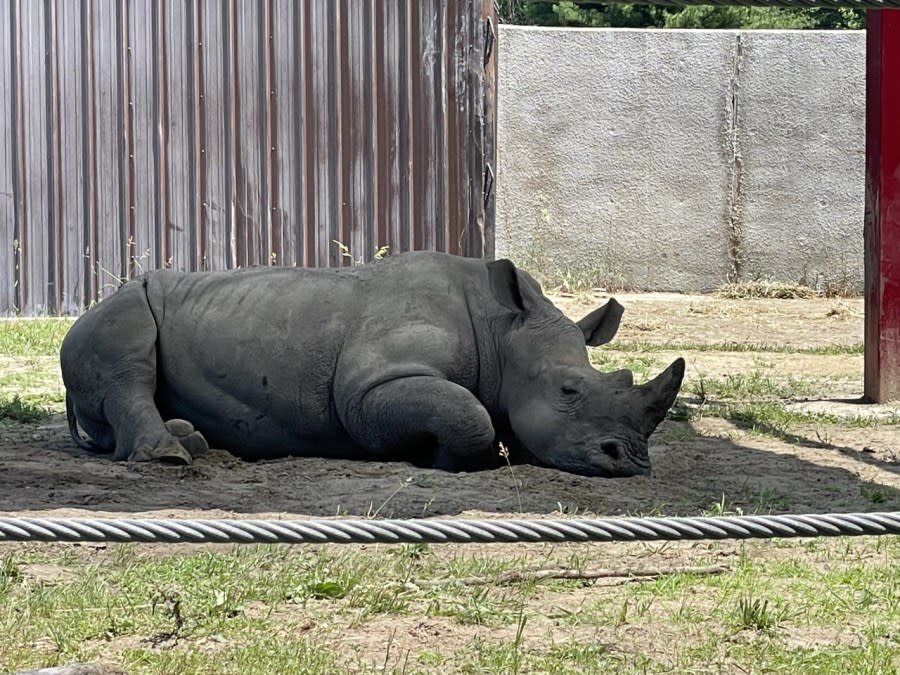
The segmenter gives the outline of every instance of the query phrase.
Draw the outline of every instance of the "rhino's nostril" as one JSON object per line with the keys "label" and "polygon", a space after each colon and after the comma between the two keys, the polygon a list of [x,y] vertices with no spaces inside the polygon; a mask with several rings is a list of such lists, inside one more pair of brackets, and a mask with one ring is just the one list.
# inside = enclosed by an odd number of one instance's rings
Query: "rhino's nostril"
{"label": "rhino's nostril", "polygon": [[616,441],[603,441],[600,446],[601,451],[605,454],[614,459],[620,459],[623,453],[620,443]]}

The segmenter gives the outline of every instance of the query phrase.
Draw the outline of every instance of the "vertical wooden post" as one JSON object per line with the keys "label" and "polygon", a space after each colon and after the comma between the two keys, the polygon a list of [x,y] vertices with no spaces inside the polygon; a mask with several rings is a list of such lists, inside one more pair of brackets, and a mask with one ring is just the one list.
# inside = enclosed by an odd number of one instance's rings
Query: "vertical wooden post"
{"label": "vertical wooden post", "polygon": [[864,396],[867,401],[878,402],[900,399],[900,8],[867,11],[866,61],[866,196],[864,229],[865,255],[865,372]]}

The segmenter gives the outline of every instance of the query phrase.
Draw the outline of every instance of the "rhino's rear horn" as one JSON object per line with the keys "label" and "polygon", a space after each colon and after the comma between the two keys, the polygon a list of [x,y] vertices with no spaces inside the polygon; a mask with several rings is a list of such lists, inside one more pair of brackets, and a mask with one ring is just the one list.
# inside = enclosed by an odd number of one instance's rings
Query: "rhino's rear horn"
{"label": "rhino's rear horn", "polygon": [[654,379],[639,387],[646,395],[646,402],[647,408],[643,417],[645,423],[644,434],[649,435],[662,422],[668,410],[674,403],[682,383],[685,371],[685,360],[679,357],[665,370]]}

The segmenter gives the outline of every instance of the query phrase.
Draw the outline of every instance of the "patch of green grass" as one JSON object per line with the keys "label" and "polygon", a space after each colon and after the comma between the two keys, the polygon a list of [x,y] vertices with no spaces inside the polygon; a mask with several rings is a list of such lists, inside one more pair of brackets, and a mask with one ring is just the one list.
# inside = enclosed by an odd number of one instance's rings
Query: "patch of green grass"
{"label": "patch of green grass", "polygon": [[761,343],[716,342],[712,343],[686,342],[653,342],[634,340],[617,340],[607,346],[591,348],[591,352],[600,350],[624,352],[637,352],[646,353],[687,351],[710,352],[737,352],[741,353],[750,352],[819,355],[860,355],[864,353],[864,343],[845,345],[838,344],[810,347],[800,347],[789,345],[774,345]]}
{"label": "patch of green grass", "polygon": [[485,554],[461,556],[455,556],[447,561],[439,563],[446,566],[449,577],[495,577],[503,573],[522,566],[524,561],[504,557],[500,558],[489,555]]}
{"label": "patch of green grass", "polygon": [[867,641],[863,646],[828,649],[796,648],[768,649],[768,656],[756,649],[740,649],[741,654],[745,653],[744,662],[767,672],[804,673],[812,675],[831,675],[835,673],[871,674],[897,673],[897,649],[885,648],[873,641]]}
{"label": "patch of green grass", "polygon": [[617,353],[613,351],[603,351],[596,348],[589,351],[589,358],[592,365],[599,370],[606,372],[623,369],[631,370],[634,375],[635,383],[640,383],[649,379],[651,374],[661,369],[661,362],[654,357],[641,354],[636,355]]}
{"label": "patch of green grass", "polygon": [[885,503],[888,499],[883,489],[877,486],[862,484],[860,487],[860,495],[868,499],[873,505]]}
{"label": "patch of green grass", "polygon": [[592,641],[587,643],[575,640],[570,640],[552,645],[544,651],[535,655],[533,659],[534,668],[533,672],[559,672],[559,664],[565,664],[573,672],[589,672],[596,668],[595,664],[602,663],[622,665],[622,654],[616,654],[614,646],[610,646]]}
{"label": "patch of green grass", "polygon": [[24,403],[58,412],[63,409],[64,393],[60,375],[58,362],[55,357],[30,357],[23,359],[11,359],[10,362],[0,364],[0,400],[11,400],[17,397]]}
{"label": "patch of green grass", "polygon": [[765,431],[765,427],[784,433],[793,425],[814,425],[818,424],[841,425],[859,428],[894,426],[900,424],[900,416],[896,415],[877,417],[856,416],[850,417],[840,417],[827,413],[790,410],[774,402],[755,402],[743,404],[726,405],[723,416],[757,430]]}
{"label": "patch of green grass", "polygon": [[793,501],[789,496],[780,494],[771,488],[745,486],[734,498],[728,499],[724,493],[720,499],[712,503],[700,512],[700,516],[714,517],[767,514],[786,510],[792,505]]}
{"label": "patch of green grass", "polygon": [[[0,673],[93,659],[118,664],[130,673],[203,672],[232,673],[437,672],[693,672],[732,666],[763,672],[817,672],[836,663],[849,672],[893,672],[885,667],[900,658],[900,565],[900,542],[894,537],[840,540],[644,545],[620,544],[528,546],[529,556],[508,548],[471,554],[471,547],[431,546],[427,555],[413,555],[397,546],[323,547],[249,546],[172,554],[137,545],[111,545],[105,549],[57,545],[12,550],[0,559]],[[613,585],[573,580],[478,586],[463,583],[464,577],[497,575],[504,571],[572,566],[614,566],[622,558],[625,566],[668,567],[715,563],[731,568],[720,576],[679,574]],[[639,642],[621,641],[622,633],[659,636],[651,659]],[[804,639],[804,635],[846,636],[840,641]],[[422,645],[417,630],[439,638]],[[731,510],[723,498],[721,511]]]}
{"label": "patch of green grass", "polygon": [[716,406],[723,412],[721,416],[738,423],[754,431],[765,433],[785,434],[792,425],[805,424],[838,424],[841,420],[836,416],[825,413],[812,413],[789,410],[775,402],[754,402]]}
{"label": "patch of green grass", "polygon": [[[671,672],[720,672],[801,673],[813,675],[831,675],[835,673],[869,674],[896,673],[897,649],[890,647],[886,648],[874,641],[867,641],[861,646],[827,644],[814,647],[797,647],[767,632],[756,632],[740,635],[724,635],[714,632],[702,640],[688,645],[675,663]],[[698,663],[705,666],[695,671]]]}
{"label": "patch of green grass", "polygon": [[720,500],[711,503],[706,509],[701,512],[700,516],[711,517],[739,516],[744,515],[743,510],[739,507],[726,500],[725,494],[722,494]]}
{"label": "patch of green grass", "polygon": [[0,395],[0,420],[8,420],[23,423],[34,423],[42,421],[51,415],[50,409],[41,403],[37,403],[32,400],[24,400],[17,395],[10,398],[6,396]]}
{"label": "patch of green grass", "polygon": [[817,392],[822,384],[815,381],[791,376],[782,382],[772,378],[761,371],[755,370],[747,373],[737,373],[718,378],[701,377],[687,384],[685,388],[688,393],[692,393],[702,400],[711,399],[759,399],[768,398],[789,399],[799,396],[806,396]]}
{"label": "patch of green grass", "polygon": [[886,426],[895,426],[900,425],[900,414],[893,412],[888,415],[876,416],[868,416],[858,415],[841,419],[840,422],[854,428],[876,428]]}
{"label": "patch of green grass", "polygon": [[[153,663],[154,672],[183,672],[166,670],[166,660],[152,648],[154,642],[217,640],[220,635],[225,645],[246,644],[250,646],[231,649],[226,661],[234,667],[216,672],[241,672],[240,667],[270,648],[275,631],[270,613],[255,606],[296,607],[300,618],[331,614],[337,602],[343,615],[358,617],[361,607],[367,615],[404,611],[395,599],[386,602],[389,593],[379,581],[374,564],[391,573],[393,567],[366,555],[312,554],[275,547],[245,547],[226,553],[200,553],[188,556],[144,557],[135,549],[126,546],[102,563],[90,564],[83,559],[66,565],[74,579],[65,583],[33,583],[26,571],[6,561],[0,587],[4,591],[4,602],[0,604],[0,633],[18,636],[5,648],[0,645],[0,671],[5,667],[18,668],[31,653],[45,663],[71,661],[93,656],[103,643],[128,635],[141,635],[148,648],[136,648],[125,653],[126,663]],[[314,651],[306,641],[287,641],[266,660],[274,666]],[[192,657],[188,651],[171,663],[181,663],[190,664]],[[31,618],[24,627],[18,625],[23,614]],[[276,667],[272,672],[288,672]]]}
{"label": "patch of green grass", "polygon": [[676,598],[683,594],[686,588],[697,586],[697,579],[695,575],[683,573],[679,574],[664,575],[658,578],[650,580],[635,587],[640,593],[654,596],[659,598],[670,599]]}
{"label": "patch of green grass", "polygon": [[622,672],[622,668],[628,666],[627,672],[641,672],[652,664],[651,659],[638,655],[625,655],[614,649],[593,641],[588,642],[574,639],[552,644],[548,648],[525,647],[513,640],[508,641],[485,638],[480,638],[456,654],[454,672],[477,674],[486,673],[557,673],[564,674],[612,672]]}
{"label": "patch of green grass", "polygon": [[448,617],[463,625],[496,626],[509,623],[519,610],[523,601],[521,590],[516,588],[498,588],[486,586],[459,590],[434,593],[428,603],[426,610],[427,616]]}
{"label": "patch of green grass", "polygon": [[320,674],[340,672],[339,648],[324,641],[311,640],[289,635],[277,635],[258,629],[247,632],[239,642],[212,640],[207,647],[193,647],[186,649],[165,648],[168,644],[158,645],[151,639],[141,646],[125,650],[122,664],[127,672],[179,673],[205,673],[240,674],[301,673]]}
{"label": "patch of green grass", "polygon": [[20,575],[19,568],[14,558],[8,555],[0,559],[0,603],[8,591],[16,581]]}
{"label": "patch of green grass", "polygon": [[777,628],[787,617],[787,612],[785,608],[771,602],[766,598],[753,597],[749,595],[740,597],[731,611],[730,622],[735,630],[750,629],[770,632]]}
{"label": "patch of green grass", "polygon": [[[771,436],[790,443],[818,447],[830,447],[827,432],[822,432],[820,427],[878,428],[900,425],[900,415],[895,414],[876,417],[857,416],[845,418],[826,413],[795,410],[788,409],[778,401],[766,400],[702,402],[698,405],[692,405],[682,399],[678,401],[668,413],[667,418],[676,421],[696,421],[705,417],[716,417],[732,421],[738,426],[752,433]],[[801,434],[812,427],[817,439],[808,438]]]}
{"label": "patch of green grass", "polygon": [[767,514],[777,511],[783,511],[788,509],[793,503],[793,499],[787,495],[780,494],[772,488],[761,487],[747,493],[744,499],[750,506],[751,513],[756,514]]}
{"label": "patch of green grass", "polygon": [[51,356],[58,355],[60,346],[65,335],[73,323],[73,319],[59,318],[41,318],[37,319],[0,319],[0,355],[21,357],[36,356]]}

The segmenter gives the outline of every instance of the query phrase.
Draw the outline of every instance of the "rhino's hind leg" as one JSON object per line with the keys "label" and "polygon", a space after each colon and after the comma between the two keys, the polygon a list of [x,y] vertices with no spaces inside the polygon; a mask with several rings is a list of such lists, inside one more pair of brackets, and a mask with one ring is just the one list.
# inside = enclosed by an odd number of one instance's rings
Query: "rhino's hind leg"
{"label": "rhino's hind leg", "polygon": [[140,462],[153,460],[179,464],[189,464],[193,461],[190,452],[183,446],[178,438],[168,430],[155,406],[152,396],[147,397],[141,391],[131,390],[108,398],[104,405],[104,413],[115,431],[116,441],[114,459]]}
{"label": "rhino's hind leg", "polygon": [[[471,470],[493,466],[496,460],[493,451],[495,432],[488,412],[473,394],[460,385],[436,377],[413,376],[392,380],[369,390],[360,402],[350,426],[351,435],[377,458],[388,459],[405,459],[421,465],[425,459],[435,468],[453,471]],[[432,440],[433,455],[414,457],[409,453],[426,444],[426,439]]]}
{"label": "rhino's hind leg", "polygon": [[[112,428],[106,422],[90,419],[83,414],[77,414],[71,397],[67,391],[65,398],[67,421],[71,438],[79,447],[87,451],[101,453],[114,451],[115,440]],[[79,431],[79,425],[89,437],[87,439],[83,438]]]}
{"label": "rhino's hind leg", "polygon": [[[73,406],[74,417],[99,447],[115,451],[113,457],[118,460],[143,461],[158,460],[187,464],[191,463],[191,454],[181,442],[179,437],[166,427],[154,400],[157,382],[157,324],[149,305],[142,281],[138,280],[125,284],[114,295],[80,318],[68,332],[61,349],[61,364],[63,379]],[[186,441],[192,438],[192,429],[184,435]]]}

